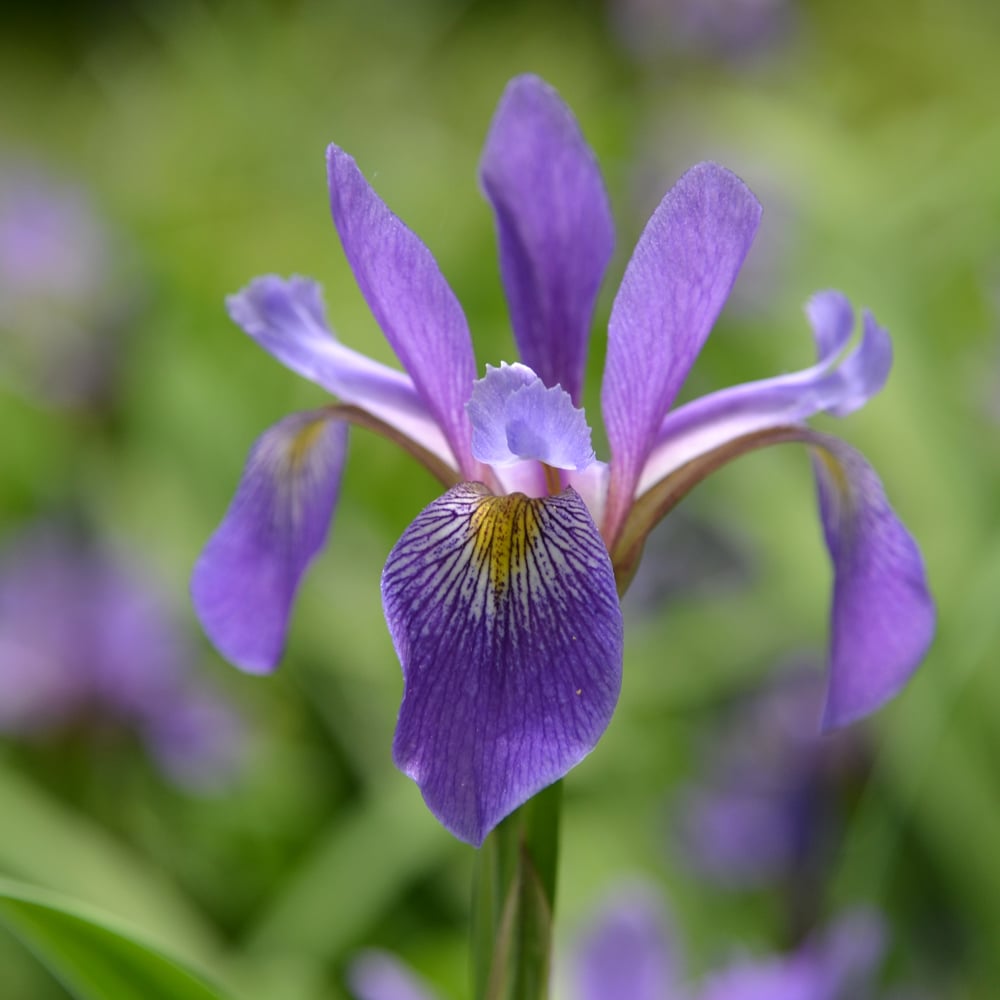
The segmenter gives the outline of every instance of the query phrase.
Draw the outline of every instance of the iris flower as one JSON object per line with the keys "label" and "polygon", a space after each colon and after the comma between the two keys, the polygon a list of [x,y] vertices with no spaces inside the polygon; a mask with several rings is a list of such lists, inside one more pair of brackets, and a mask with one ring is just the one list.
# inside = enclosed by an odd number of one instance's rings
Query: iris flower
{"label": "iris flower", "polygon": [[698,875],[724,887],[736,889],[775,884],[791,895],[789,904],[808,913],[822,896],[815,882],[827,873],[829,859],[843,832],[845,800],[850,800],[871,767],[871,751],[863,728],[855,727],[820,737],[814,725],[822,699],[821,676],[812,669],[797,666],[780,670],[767,685],[733,704],[707,739],[700,774],[683,788],[672,809],[682,855]]}
{"label": "iris flower", "polygon": [[388,556],[381,581],[385,617],[403,669],[404,689],[393,749],[396,765],[417,782],[430,809],[454,835],[477,846],[505,815],[569,771],[592,750],[611,719],[621,684],[623,628],[619,602],[651,528],[690,488],[725,461],[764,444],[800,440],[814,455],[822,524],[836,574],[825,725],[837,726],[873,710],[902,687],[931,641],[933,612],[917,547],[894,513],[873,470],[855,450],[803,422],[820,410],[842,416],[862,405],[885,381],[892,357],[888,335],[866,312],[859,344],[842,358],[855,326],[851,306],[840,293],[822,292],[807,307],[820,357],[805,371],[722,390],[672,410],[674,399],[724,305],[757,229],[761,206],[739,178],[712,162],[694,166],[664,198],[639,239],[611,309],[601,402],[611,461],[597,460],[580,402],[593,307],[613,247],[613,224],[600,170],[569,109],[543,80],[525,75],[508,84],[489,131],[479,176],[496,215],[501,271],[521,362],[490,367],[479,380],[465,315],[427,247],[384,204],[349,155],[333,144],[326,154],[333,221],[358,284],[404,371],[384,366],[339,343],[329,330],[318,285],[305,278],[260,277],[227,301],[231,318],[284,365],[329,390],[339,402],[282,419],[254,443],[234,500],[194,569],[193,599],[207,633],[225,657],[249,672],[269,672],[281,657],[293,598],[308,565],[324,544],[338,495],[350,423],[394,439],[438,477],[447,491],[418,514]]}
{"label": "iris flower", "polygon": [[246,754],[244,721],[221,695],[197,679],[187,639],[152,578],[129,556],[94,541],[85,542],[61,528],[47,524],[5,541],[0,556],[0,734],[27,742],[57,741],[68,736],[91,737],[91,746],[110,734],[135,734],[166,777],[192,791],[215,791],[235,778]]}

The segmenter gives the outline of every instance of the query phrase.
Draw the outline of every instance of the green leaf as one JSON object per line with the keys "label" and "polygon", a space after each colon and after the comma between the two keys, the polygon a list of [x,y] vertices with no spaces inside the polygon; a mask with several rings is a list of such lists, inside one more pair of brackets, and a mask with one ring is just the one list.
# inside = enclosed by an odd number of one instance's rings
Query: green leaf
{"label": "green leaf", "polygon": [[74,996],[82,1000],[222,1000],[223,996],[203,979],[149,945],[141,942],[128,930],[117,928],[111,918],[96,915],[80,905],[44,891],[8,880],[0,880],[0,920]]}

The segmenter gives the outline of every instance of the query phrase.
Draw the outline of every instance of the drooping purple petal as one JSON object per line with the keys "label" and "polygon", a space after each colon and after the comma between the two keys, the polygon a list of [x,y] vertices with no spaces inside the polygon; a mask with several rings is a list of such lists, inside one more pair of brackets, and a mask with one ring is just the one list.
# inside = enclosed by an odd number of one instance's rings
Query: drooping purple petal
{"label": "drooping purple petal", "polygon": [[573,960],[576,988],[572,995],[579,1000],[610,1000],[615,997],[633,1000],[681,1000],[682,991],[678,985],[679,963],[662,904],[654,893],[640,886],[621,892],[603,907],[592,925],[584,933],[574,949]]}
{"label": "drooping purple petal", "polygon": [[430,810],[458,837],[477,846],[500,819],[580,762],[593,748],[609,722],[621,687],[622,621],[608,554],[582,500],[572,489],[554,497],[532,500],[521,494],[493,496],[479,483],[454,486],[417,516],[389,555],[382,581],[384,612],[404,673],[404,693],[394,745],[395,764],[418,783]]}
{"label": "drooping purple petal", "polygon": [[866,310],[864,314],[862,337],[853,351],[838,363],[838,358],[850,338],[854,316],[847,299],[834,291],[816,294],[807,306],[819,357],[818,363],[799,372],[735,386],[701,397],[665,415],[639,480],[639,495],[684,464],[742,436],[772,428],[797,424],[822,411],[842,417],[859,408],[883,387],[892,364],[892,345],[888,334]]}
{"label": "drooping purple petal", "polygon": [[252,447],[238,490],[224,518],[196,564],[192,579],[192,595],[196,611],[208,636],[224,656],[242,669],[255,673],[268,671],[276,665],[282,653],[293,598],[306,568],[325,542],[338,494],[346,450],[347,426],[320,411],[290,415],[266,431]]}
{"label": "drooping purple petal", "polygon": [[368,305],[424,403],[444,433],[463,475],[474,478],[477,468],[469,450],[470,428],[465,406],[477,373],[465,314],[427,247],[381,200],[359,170],[353,158],[334,145],[329,146],[327,156],[332,215],[347,258]]}
{"label": "drooping purple petal", "polygon": [[457,462],[433,414],[425,404],[409,376],[379,363],[339,343],[332,334],[326,320],[320,288],[314,281],[299,276],[288,279],[267,275],[256,279],[239,292],[227,298],[227,308],[232,319],[261,346],[290,369],[325,388],[346,403],[356,405],[415,441],[454,468]]}
{"label": "drooping purple petal", "polygon": [[807,431],[802,439],[812,445],[824,534],[835,572],[831,625],[829,681],[823,719],[824,730],[841,726],[873,711],[901,690],[928,649],[935,629],[935,611],[918,547],[889,504],[876,473],[856,450],[834,437]]}
{"label": "drooping purple petal", "polygon": [[690,169],[664,198],[645,228],[628,265],[612,309],[602,395],[602,407],[612,455],[612,471],[608,515],[612,535],[629,506],[643,466],[664,417],[726,301],[756,231],[761,211],[759,203],[738,177],[716,164],[704,163]]}
{"label": "drooping purple petal", "polygon": [[350,964],[347,975],[349,988],[357,1000],[435,1000],[433,992],[407,967],[393,955],[379,950],[371,949],[361,953]]}
{"label": "drooping purple petal", "polygon": [[524,365],[502,363],[500,369],[488,365],[486,376],[476,382],[468,406],[472,427],[472,449],[475,457],[488,464],[501,467],[525,460],[542,462],[554,468],[582,470],[595,461],[590,432],[584,412],[574,406],[568,393],[559,386],[547,387],[531,369]]}
{"label": "drooping purple petal", "polygon": [[522,360],[536,372],[547,386],[561,385],[578,404],[581,392],[592,313],[602,278],[613,251],[614,233],[610,208],[598,165],[573,116],[554,89],[536,76],[524,75],[509,82],[492,122],[480,167],[481,184],[495,211],[503,279],[515,335]]}

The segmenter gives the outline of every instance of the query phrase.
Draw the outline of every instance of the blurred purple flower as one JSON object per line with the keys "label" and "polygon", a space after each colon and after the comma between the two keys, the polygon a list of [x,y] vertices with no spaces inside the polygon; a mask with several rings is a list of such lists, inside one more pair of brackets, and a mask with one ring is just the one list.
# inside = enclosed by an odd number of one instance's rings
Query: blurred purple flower
{"label": "blurred purple flower", "polygon": [[339,492],[349,422],[382,432],[424,463],[449,489],[415,518],[391,552],[382,576],[383,607],[405,679],[393,753],[397,766],[417,782],[430,809],[453,834],[477,846],[503,817],[575,766],[593,749],[611,719],[621,684],[623,629],[617,593],[628,585],[650,530],[694,485],[725,462],[765,444],[801,441],[813,454],[825,538],[835,569],[829,685],[823,724],[837,727],[875,709],[904,686],[932,638],[934,613],[918,548],[893,511],[873,470],[852,447],[805,424],[817,412],[846,416],[882,388],[891,364],[890,338],[866,311],[859,345],[843,357],[855,327],[854,309],[839,292],[820,292],[807,306],[820,360],[803,371],[717,392],[670,409],[728,296],[757,229],[761,207],[740,179],[715,163],[695,165],[665,196],[639,239],[612,308],[601,400],[612,461],[597,461],[580,401],[594,302],[614,245],[610,207],[597,164],[572,114],[553,89],[535,76],[511,81],[490,126],[480,178],[497,216],[501,269],[522,364],[491,366],[479,381],[466,317],[428,249],[383,203],[346,152],[328,148],[332,216],[357,283],[406,371],[387,368],[338,343],[328,328],[318,287],[304,278],[261,277],[228,301],[231,318],[281,362],[339,396],[341,403],[284,418],[254,444],[235,498],[195,568],[191,592],[205,630],[222,653],[245,670],[270,671],[282,654],[290,611],[302,574],[324,544]]}
{"label": "blurred purple flower", "polygon": [[[559,971],[565,981],[555,993],[567,1000],[824,1000],[861,1000],[869,995],[885,948],[883,921],[872,911],[862,908],[845,913],[825,931],[788,954],[763,957],[739,957],[695,984],[685,981],[679,955],[663,905],[651,890],[641,885],[620,892],[606,902],[591,924],[582,932]],[[348,981],[356,1000],[434,1000],[434,993],[394,956],[375,950],[363,953],[349,968]]]}
{"label": "blurred purple flower", "polygon": [[9,543],[0,557],[0,732],[23,739],[39,740],[90,726],[119,728],[138,734],[162,770],[175,782],[190,788],[210,789],[232,777],[242,756],[244,740],[243,724],[231,706],[191,676],[191,654],[163,599],[147,576],[112,554],[82,545],[56,529],[38,529]]}
{"label": "blurred purple flower", "polygon": [[782,671],[759,692],[733,706],[720,725],[720,735],[710,742],[702,779],[684,788],[671,809],[683,855],[698,874],[732,888],[779,882],[812,892],[809,876],[818,874],[843,818],[837,811],[843,797],[836,794],[862,779],[867,771],[869,753],[862,733],[850,729],[820,736],[815,724],[823,709],[823,684],[814,670],[798,669]]}
{"label": "blurred purple flower", "polygon": [[0,377],[18,392],[56,405],[75,406],[103,401],[111,388],[117,369],[121,328],[134,309],[135,281],[126,279],[122,244],[98,216],[82,189],[49,176],[43,168],[8,159],[0,162]]}
{"label": "blurred purple flower", "polygon": [[638,59],[650,59],[670,55],[700,56],[737,62],[749,60],[774,46],[790,34],[794,13],[788,0],[609,0],[611,21],[623,45]]}

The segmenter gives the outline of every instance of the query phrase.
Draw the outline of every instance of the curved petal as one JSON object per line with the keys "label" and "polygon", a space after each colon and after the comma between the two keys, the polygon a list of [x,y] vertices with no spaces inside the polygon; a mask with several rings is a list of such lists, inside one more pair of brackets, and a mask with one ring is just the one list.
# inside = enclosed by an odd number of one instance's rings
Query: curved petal
{"label": "curved petal", "polygon": [[890,506],[875,471],[857,451],[836,438],[809,431],[802,439],[814,446],[814,463],[825,539],[835,570],[828,688],[823,717],[824,730],[846,724],[877,709],[903,687],[927,651],[935,630],[935,611],[919,549]]}
{"label": "curved petal", "polygon": [[531,369],[524,365],[502,363],[499,369],[488,365],[486,376],[476,382],[468,406],[473,429],[472,446],[474,457],[488,464],[503,467],[522,461],[542,462],[554,468],[582,470],[595,460],[590,431],[584,412],[574,406],[568,393],[559,386],[547,387]]}
{"label": "curved petal", "polygon": [[[675,410],[664,418],[642,473],[637,491],[640,496],[656,483],[691,460],[744,435],[801,422],[821,411],[841,417],[859,408],[884,386],[892,364],[892,346],[888,333],[865,311],[862,338],[855,349],[837,365],[837,357],[846,345],[853,327],[853,314],[845,297],[828,291],[812,298],[807,306],[819,354],[819,363],[800,372],[736,386],[704,396]],[[827,320],[835,310],[837,314],[835,330]]]}
{"label": "curved petal", "polygon": [[903,687],[925,654],[935,631],[935,614],[919,549],[889,504],[876,474],[858,452],[838,439],[803,426],[778,427],[732,439],[679,468],[638,500],[612,553],[616,572],[626,585],[650,530],[690,489],[717,468],[736,457],[767,445],[795,441],[812,446],[825,539],[835,571],[827,695],[823,719],[824,730],[839,726],[874,711]]}
{"label": "curved petal", "polygon": [[238,490],[223,520],[200,556],[192,577],[192,599],[204,629],[222,655],[246,671],[260,673],[273,669],[282,654],[292,602],[302,575],[325,541],[338,496],[347,443],[347,425],[330,419],[321,411],[291,415],[266,431],[252,446]]}
{"label": "curved petal", "polygon": [[364,178],[352,157],[331,144],[327,156],[332,216],[347,258],[368,305],[424,403],[441,428],[464,475],[474,479],[478,470],[469,450],[471,433],[465,409],[476,373],[469,331],[463,311],[429,250],[405,224],[392,213]]}
{"label": "curved petal", "polygon": [[597,918],[584,934],[574,950],[576,989],[573,995],[581,1000],[609,1000],[614,997],[632,1000],[680,1000],[682,992],[676,984],[679,978],[678,961],[662,903],[652,891],[643,886],[621,891],[602,908]]}
{"label": "curved petal", "polygon": [[735,175],[715,164],[704,163],[690,169],[663,199],[640,237],[612,307],[607,354],[601,398],[612,459],[608,514],[611,536],[615,533],[633,498],[635,487],[659,426],[724,305],[756,231],[762,208],[749,190]]}
{"label": "curved petal", "polygon": [[503,279],[519,354],[547,386],[561,385],[578,404],[582,387],[592,313],[603,275],[613,252],[614,232],[609,203],[597,163],[571,112],[553,88],[534,75],[524,75],[511,80],[503,94],[488,135],[480,167],[481,184],[495,211]]}
{"label": "curved petal", "polygon": [[325,388],[346,403],[358,406],[419,444],[455,469],[457,462],[438,424],[407,375],[379,363],[339,343],[327,325],[320,288],[314,281],[300,277],[286,279],[269,275],[257,278],[246,287],[226,300],[230,317],[253,339],[288,368]]}
{"label": "curved petal", "polygon": [[592,750],[610,720],[621,687],[622,623],[609,556],[582,501],[574,491],[534,501],[521,494],[493,496],[479,483],[457,485],[426,508],[408,528],[390,554],[381,581],[386,618],[404,673],[404,693],[394,745],[395,764],[418,783],[429,808],[454,835],[476,846],[507,813],[570,770]]}
{"label": "curved petal", "polygon": [[361,953],[350,963],[347,973],[348,984],[353,995],[359,1000],[434,1000],[434,995],[407,966],[393,955],[380,950],[370,949]]}

